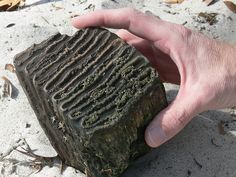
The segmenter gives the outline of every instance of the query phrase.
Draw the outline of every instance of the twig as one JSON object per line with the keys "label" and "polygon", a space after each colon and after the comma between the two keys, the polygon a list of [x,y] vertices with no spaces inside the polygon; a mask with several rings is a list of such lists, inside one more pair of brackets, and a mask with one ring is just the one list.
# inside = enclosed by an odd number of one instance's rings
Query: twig
{"label": "twig", "polygon": [[16,144],[15,144],[5,152],[3,153],[1,153],[0,160],[1,161],[6,157],[10,155],[12,152],[13,151],[20,146],[24,145],[25,143],[24,139],[20,139],[16,141]]}
{"label": "twig", "polygon": [[46,23],[50,24],[46,18],[42,16],[41,17]]}
{"label": "twig", "polygon": [[199,168],[200,168],[204,167],[197,161],[195,157],[193,159],[195,163],[196,163]]}
{"label": "twig", "polygon": [[[55,162],[56,160],[60,160],[59,156],[49,157],[41,156],[34,153],[35,150],[32,150],[31,148],[25,140],[26,139],[23,139],[17,144],[13,146],[5,153],[1,155],[0,160],[1,161],[7,161],[7,160],[13,163],[14,166],[18,165],[27,166],[37,170],[36,173],[40,172],[45,166],[53,167],[51,166],[55,165]],[[4,158],[11,154],[14,150],[29,157],[33,158],[33,160],[24,161],[20,161],[16,159],[8,159]],[[61,167],[61,171],[63,172],[64,167]],[[25,144],[26,148],[22,147],[23,144],[24,146]],[[17,149],[19,147],[22,149]]]}

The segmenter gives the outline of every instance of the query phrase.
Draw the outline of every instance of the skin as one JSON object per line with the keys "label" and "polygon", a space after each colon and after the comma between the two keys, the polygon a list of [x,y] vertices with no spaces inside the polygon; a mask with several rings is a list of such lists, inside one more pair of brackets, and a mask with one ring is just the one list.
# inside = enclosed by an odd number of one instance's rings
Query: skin
{"label": "skin", "polygon": [[148,145],[152,147],[157,147],[170,139],[178,133],[198,114],[207,110],[231,107],[236,105],[236,46],[211,39],[197,32],[192,31],[183,26],[164,21],[152,15],[142,13],[134,9],[126,8],[122,9],[103,10],[90,13],[86,15],[74,18],[72,22],[75,28],[82,28],[94,26],[99,26],[120,29],[117,34],[130,44],[137,48],[143,55],[145,55],[157,70],[162,80],[169,83],[179,84],[180,88],[178,94],[174,100],[169,106],[156,116],[147,128],[145,134],[145,138]]}

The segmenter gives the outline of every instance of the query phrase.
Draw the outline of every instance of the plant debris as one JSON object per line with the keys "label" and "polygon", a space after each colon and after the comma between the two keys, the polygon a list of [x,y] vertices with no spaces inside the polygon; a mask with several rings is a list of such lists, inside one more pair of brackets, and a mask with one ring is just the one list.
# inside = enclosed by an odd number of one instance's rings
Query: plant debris
{"label": "plant debris", "polygon": [[16,25],[14,24],[16,23],[12,23],[8,24],[5,28],[9,28]]}
{"label": "plant debris", "polygon": [[54,160],[56,160],[60,157],[57,156],[53,157],[47,157],[36,155],[33,151],[28,145],[26,149],[22,147],[20,148],[23,150],[15,149],[15,150],[21,153],[30,157],[34,158],[34,160],[29,161],[27,164],[32,168],[36,170],[38,171],[36,173],[40,172],[43,168],[43,167],[47,166],[52,167],[54,163]]}
{"label": "plant debris", "polygon": [[0,0],[0,11],[12,11],[18,8],[19,7],[20,7],[24,6],[25,0]]}
{"label": "plant debris", "polygon": [[173,12],[169,10],[163,10],[163,11],[172,15],[175,15],[180,13],[178,12]]}
{"label": "plant debris", "polygon": [[87,10],[94,11],[95,9],[95,5],[93,4],[89,4],[88,7],[87,7],[83,10]]}
{"label": "plant debris", "polygon": [[214,3],[216,1],[214,0],[203,0],[203,2],[205,2],[207,6],[208,6]]}
{"label": "plant debris", "polygon": [[187,170],[187,175],[190,176],[191,176],[192,172],[189,170]]}
{"label": "plant debris", "polygon": [[12,151],[13,151],[20,146],[25,145],[25,139],[18,139],[13,146],[6,151],[7,152],[1,153],[0,154],[0,161],[1,161],[12,153]]}
{"label": "plant debris", "polygon": [[81,15],[78,14],[74,14],[69,17],[71,18],[73,18]]}
{"label": "plant debris", "polygon": [[232,12],[236,13],[236,4],[231,0],[224,0],[225,5],[228,7],[228,10],[229,8]]}
{"label": "plant debris", "polygon": [[193,158],[193,159],[196,164],[200,169],[203,168],[203,165],[198,162],[196,158]]}
{"label": "plant debris", "polygon": [[4,76],[3,75],[0,79],[0,98],[12,97],[12,85],[8,78]]}
{"label": "plant debris", "polygon": [[31,126],[31,124],[27,123],[26,122],[25,128],[30,128]]}
{"label": "plant debris", "polygon": [[116,0],[110,0],[113,2],[118,4],[120,3]]}
{"label": "plant debris", "polygon": [[7,70],[13,73],[15,73],[15,67],[11,64],[6,64],[5,66],[5,70]]}
{"label": "plant debris", "polygon": [[38,28],[41,27],[35,24],[33,24],[33,28]]}
{"label": "plant debris", "polygon": [[[12,147],[9,152],[8,151],[5,155],[1,155],[0,157],[0,161],[8,161],[13,163],[13,165],[17,165],[26,166],[38,171],[34,172],[37,173],[39,172],[46,166],[52,167],[58,164],[60,168],[62,175],[64,168],[64,162],[60,159],[58,155],[53,157],[48,157],[37,155],[33,152],[36,150],[32,150],[24,138],[23,141],[18,142],[18,144]],[[13,158],[6,158],[7,156],[11,154],[14,150],[29,157],[33,158],[33,160],[27,160],[21,161]],[[26,147],[25,149],[23,146],[24,144]],[[21,148],[20,150],[16,148]]]}
{"label": "plant debris", "polygon": [[205,21],[206,22],[210,25],[212,25],[218,22],[217,17],[218,13],[214,13],[200,12],[198,15],[199,18],[203,18]]}
{"label": "plant debris", "polygon": [[47,24],[51,24],[49,22],[45,17],[41,16],[41,17]]}
{"label": "plant debris", "polygon": [[186,21],[181,24],[184,26],[189,22]]}
{"label": "plant debris", "polygon": [[165,3],[170,4],[174,4],[181,3],[185,0],[164,0]]}

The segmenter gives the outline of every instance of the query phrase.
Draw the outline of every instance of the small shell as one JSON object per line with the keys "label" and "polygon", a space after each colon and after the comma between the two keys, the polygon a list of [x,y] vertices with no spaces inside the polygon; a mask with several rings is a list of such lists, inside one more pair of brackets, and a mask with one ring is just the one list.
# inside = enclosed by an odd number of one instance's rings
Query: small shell
{"label": "small shell", "polygon": [[11,97],[12,97],[12,85],[8,78],[7,78],[4,76],[0,78],[0,98]]}

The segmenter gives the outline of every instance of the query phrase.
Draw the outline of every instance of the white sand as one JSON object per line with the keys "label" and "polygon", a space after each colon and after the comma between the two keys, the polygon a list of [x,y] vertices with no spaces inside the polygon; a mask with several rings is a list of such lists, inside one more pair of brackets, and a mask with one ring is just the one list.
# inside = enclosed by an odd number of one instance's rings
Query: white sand
{"label": "white sand", "polygon": [[[202,32],[212,37],[227,41],[236,43],[236,14],[231,13],[224,5],[223,2],[219,1],[213,5],[208,7],[199,0],[186,0],[182,5],[174,5],[170,7],[156,0],[115,0],[121,3],[118,4],[109,0],[105,1],[99,0],[89,0],[81,5],[79,0],[58,0],[50,1],[44,0],[38,1],[32,0],[28,0],[24,9],[12,12],[0,12],[0,76],[4,75],[8,77],[17,89],[14,93],[15,99],[0,99],[0,153],[6,153],[22,139],[25,139],[36,154],[47,156],[55,156],[56,154],[39,125],[37,120],[20,86],[15,74],[4,70],[5,63],[12,63],[14,55],[30,46],[34,43],[40,42],[58,31],[62,33],[72,34],[75,30],[70,24],[70,16],[77,14],[83,14],[89,12],[89,10],[83,10],[91,4],[95,4],[95,9],[124,7],[126,6],[135,7],[143,11],[149,10],[164,19],[181,24],[187,22],[186,26],[195,30],[202,30]],[[145,157],[139,160],[134,166],[129,168],[123,177],[151,177],[158,176],[165,177],[183,177],[188,176],[201,177],[236,177],[236,127],[231,114],[232,109],[224,110],[206,112],[197,117],[177,136],[169,142],[159,148],[154,150]],[[14,151],[5,159],[0,162],[0,177],[22,177],[26,176],[51,177],[65,176],[72,177],[81,177],[85,175],[68,166],[61,176],[59,166],[56,162],[53,167],[45,167],[37,174],[36,170],[20,163],[15,164],[7,159],[14,158],[19,162],[27,161],[31,158]],[[217,18],[218,22],[211,26],[206,23],[200,23],[201,19],[196,21],[198,12],[219,12]],[[177,86],[166,85],[167,92],[169,100],[172,100],[177,91]],[[227,134],[221,135],[218,129],[218,123],[223,120],[229,122],[228,127],[224,127]],[[15,26],[8,28],[5,27],[11,23],[15,23]],[[58,10],[54,7],[64,7]],[[31,126],[26,128],[26,123]]]}

